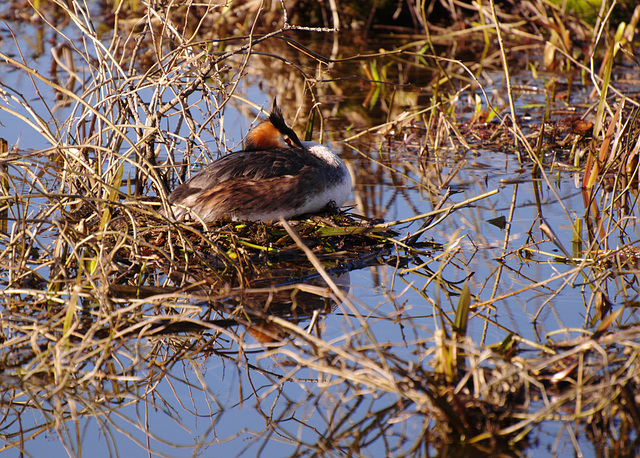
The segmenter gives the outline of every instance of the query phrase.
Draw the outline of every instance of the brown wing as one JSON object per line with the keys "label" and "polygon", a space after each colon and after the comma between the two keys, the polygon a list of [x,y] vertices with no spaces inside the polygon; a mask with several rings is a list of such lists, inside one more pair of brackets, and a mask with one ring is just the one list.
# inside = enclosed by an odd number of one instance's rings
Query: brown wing
{"label": "brown wing", "polygon": [[314,193],[320,190],[322,183],[314,179],[314,169],[304,166],[296,175],[289,175],[265,178],[260,180],[246,177],[240,177],[229,179],[192,196],[191,202],[184,204],[206,221],[210,221],[223,216],[229,216],[241,219],[274,219],[280,216],[287,218],[296,216],[295,209],[301,206],[310,193]]}
{"label": "brown wing", "polygon": [[318,168],[322,165],[321,160],[303,149],[294,149],[290,148],[264,151],[244,151],[232,153],[216,161],[186,182],[175,189],[169,196],[169,203],[182,203],[189,206],[186,202],[193,195],[210,191],[220,185],[229,186],[232,181],[243,178],[249,182],[300,174],[303,168],[311,169]]}

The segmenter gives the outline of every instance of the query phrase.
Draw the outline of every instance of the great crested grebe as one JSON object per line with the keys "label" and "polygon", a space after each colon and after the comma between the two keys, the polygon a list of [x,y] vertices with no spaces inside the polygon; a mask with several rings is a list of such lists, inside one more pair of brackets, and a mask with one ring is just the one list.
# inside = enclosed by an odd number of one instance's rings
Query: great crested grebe
{"label": "great crested grebe", "polygon": [[338,208],[344,204],[350,193],[352,185],[350,175],[345,165],[335,153],[322,144],[311,142],[301,142],[293,130],[285,122],[275,98],[269,118],[250,131],[246,138],[244,150],[231,153],[215,161],[172,192],[168,198],[175,216],[179,220],[192,213],[205,222],[210,222],[225,216],[238,220],[264,221],[290,218],[309,213],[317,213],[332,206]]}

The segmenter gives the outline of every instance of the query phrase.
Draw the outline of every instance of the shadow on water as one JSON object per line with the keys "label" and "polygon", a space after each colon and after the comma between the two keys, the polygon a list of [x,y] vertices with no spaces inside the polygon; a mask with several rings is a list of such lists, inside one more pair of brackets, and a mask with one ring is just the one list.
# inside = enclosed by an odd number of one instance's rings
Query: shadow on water
{"label": "shadow on water", "polygon": [[[7,140],[0,151],[0,382],[2,389],[1,450],[32,456],[188,455],[457,456],[552,454],[620,455],[637,451],[639,379],[637,302],[638,90],[634,38],[640,10],[625,19],[627,28],[586,45],[598,28],[554,9],[500,11],[509,51],[507,86],[491,10],[481,5],[455,11],[436,1],[423,13],[412,1],[395,11],[324,2],[306,9],[247,1],[225,8],[213,2],[146,7],[136,1],[114,3],[42,2],[38,9],[11,1],[12,14],[1,33],[3,137]],[[221,153],[240,148],[243,135],[262,115],[259,107],[277,96],[288,121],[301,136],[331,145],[346,163],[354,180],[353,195],[341,212],[276,223],[219,221],[207,225],[169,221],[160,214],[167,193]],[[337,20],[361,29],[338,33],[331,29]],[[585,64],[591,58],[603,64],[598,76]],[[291,24],[322,24],[311,29]]]}

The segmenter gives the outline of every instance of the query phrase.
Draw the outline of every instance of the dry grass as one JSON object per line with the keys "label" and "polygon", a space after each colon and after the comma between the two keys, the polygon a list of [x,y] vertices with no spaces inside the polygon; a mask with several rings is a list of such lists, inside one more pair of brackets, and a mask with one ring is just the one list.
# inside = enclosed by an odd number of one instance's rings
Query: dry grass
{"label": "dry grass", "polygon": [[[105,21],[90,16],[83,2],[52,1],[29,6],[33,19],[56,36],[53,71],[47,77],[19,53],[0,52],[4,64],[32,80],[35,99],[5,85],[0,87],[3,113],[25,121],[49,148],[29,153],[6,144],[0,161],[1,271],[0,379],[3,384],[3,449],[28,449],[29,440],[45,433],[55,435],[70,455],[83,455],[79,418],[95,419],[113,455],[121,435],[149,451],[179,445],[157,435],[140,418],[148,410],[160,409],[178,426],[184,421],[157,387],[187,386],[191,398],[177,396],[180,406],[207,406],[211,427],[190,449],[197,453],[218,442],[215,431],[226,409],[204,376],[206,366],[218,360],[238,375],[240,399],[251,395],[271,427],[250,433],[250,447],[266,447],[270,439],[286,440],[296,455],[364,454],[370,444],[384,444],[386,455],[427,455],[425,443],[447,454],[527,450],[529,434],[540,422],[560,422],[571,437],[584,431],[597,450],[634,450],[640,418],[635,405],[640,392],[636,319],[638,255],[635,232],[639,140],[638,103],[612,75],[617,62],[638,66],[633,39],[640,9],[616,33],[607,10],[591,25],[541,0],[498,11],[492,3],[438,5],[453,21],[448,28],[420,28],[431,19],[410,1],[405,12],[416,29],[402,29],[406,44],[371,55],[343,59],[333,27],[340,18],[334,2],[325,2],[318,27],[299,27],[301,11],[283,12],[281,2],[241,2],[226,9],[215,2],[179,2],[154,10],[135,0],[101,5]],[[289,94],[285,107],[304,107],[286,118],[337,134],[336,119],[348,119],[352,126],[342,150],[359,184],[396,180],[390,197],[373,187],[355,187],[356,210],[290,223],[173,223],[160,215],[168,191],[192,172],[192,164],[214,160],[212,151],[227,150],[225,105],[258,116],[242,89],[243,80],[269,75],[270,96]],[[563,205],[553,175],[560,167],[580,171],[585,217],[564,208],[576,231],[572,247],[564,246],[555,221],[545,219],[538,187],[533,198],[540,208],[523,246],[511,246],[510,229],[518,203],[515,190],[505,219],[502,257],[481,285],[468,281],[461,234],[446,234],[436,243],[424,239],[456,211],[493,196],[498,189],[453,204],[448,189],[464,169],[469,150],[503,150]],[[571,92],[552,76],[544,89],[546,102],[536,123],[523,123],[516,97],[527,89],[511,83],[498,103],[485,92],[484,72],[513,72],[533,50],[543,53],[547,70],[581,71],[593,103],[571,118],[554,112],[555,101]],[[535,341],[503,327],[495,312],[507,300],[545,293],[533,321],[568,289],[583,287],[585,325],[569,340],[554,339],[554,331]],[[391,285],[411,274],[425,282],[406,281],[405,288],[423,299],[424,320],[415,322],[391,286],[377,304],[363,302],[349,292],[349,272],[384,264],[394,267]],[[520,289],[499,293],[512,261],[568,263],[568,267],[539,282],[523,278]],[[356,215],[386,216],[407,187],[417,187],[433,210],[412,209],[415,217],[385,222]],[[322,419],[298,436],[288,422],[310,404]],[[323,327],[323,318],[334,312],[345,320],[339,337]],[[304,34],[330,39],[323,55],[311,50]],[[419,98],[410,81],[419,69],[428,98]],[[482,341],[472,341],[467,330],[471,321],[484,329]],[[508,335],[501,343],[486,344],[491,329]],[[303,387],[304,399],[287,398],[292,383]],[[31,411],[38,419],[27,428],[16,426]],[[397,341],[377,333],[394,323]],[[383,107],[387,119],[368,118],[374,107]],[[345,96],[356,89],[367,94],[358,103]],[[371,14],[366,33],[383,29]],[[328,77],[328,68],[342,75],[353,71],[357,78]],[[396,315],[378,314],[383,305],[391,305]],[[282,401],[275,409],[267,401],[272,394]],[[459,113],[468,105],[474,110],[462,120]],[[54,107],[44,93],[56,93]],[[409,220],[421,223],[405,233]],[[255,388],[259,377],[267,395]]]}

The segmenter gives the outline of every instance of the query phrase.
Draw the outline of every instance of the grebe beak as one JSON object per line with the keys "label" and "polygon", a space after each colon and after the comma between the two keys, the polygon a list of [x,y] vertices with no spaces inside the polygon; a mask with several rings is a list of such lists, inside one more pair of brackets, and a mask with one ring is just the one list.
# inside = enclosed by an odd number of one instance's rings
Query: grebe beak
{"label": "grebe beak", "polygon": [[295,132],[287,125],[280,109],[277,104],[277,97],[274,97],[272,108],[270,113],[269,120],[274,127],[279,131],[287,145],[292,148],[296,148],[305,149]]}
{"label": "grebe beak", "polygon": [[274,99],[273,106],[269,116],[268,120],[264,121],[250,131],[245,140],[245,151],[259,151],[263,150],[292,148],[297,149],[306,149],[301,142],[294,131],[287,125],[280,109],[277,104],[276,98]]}

